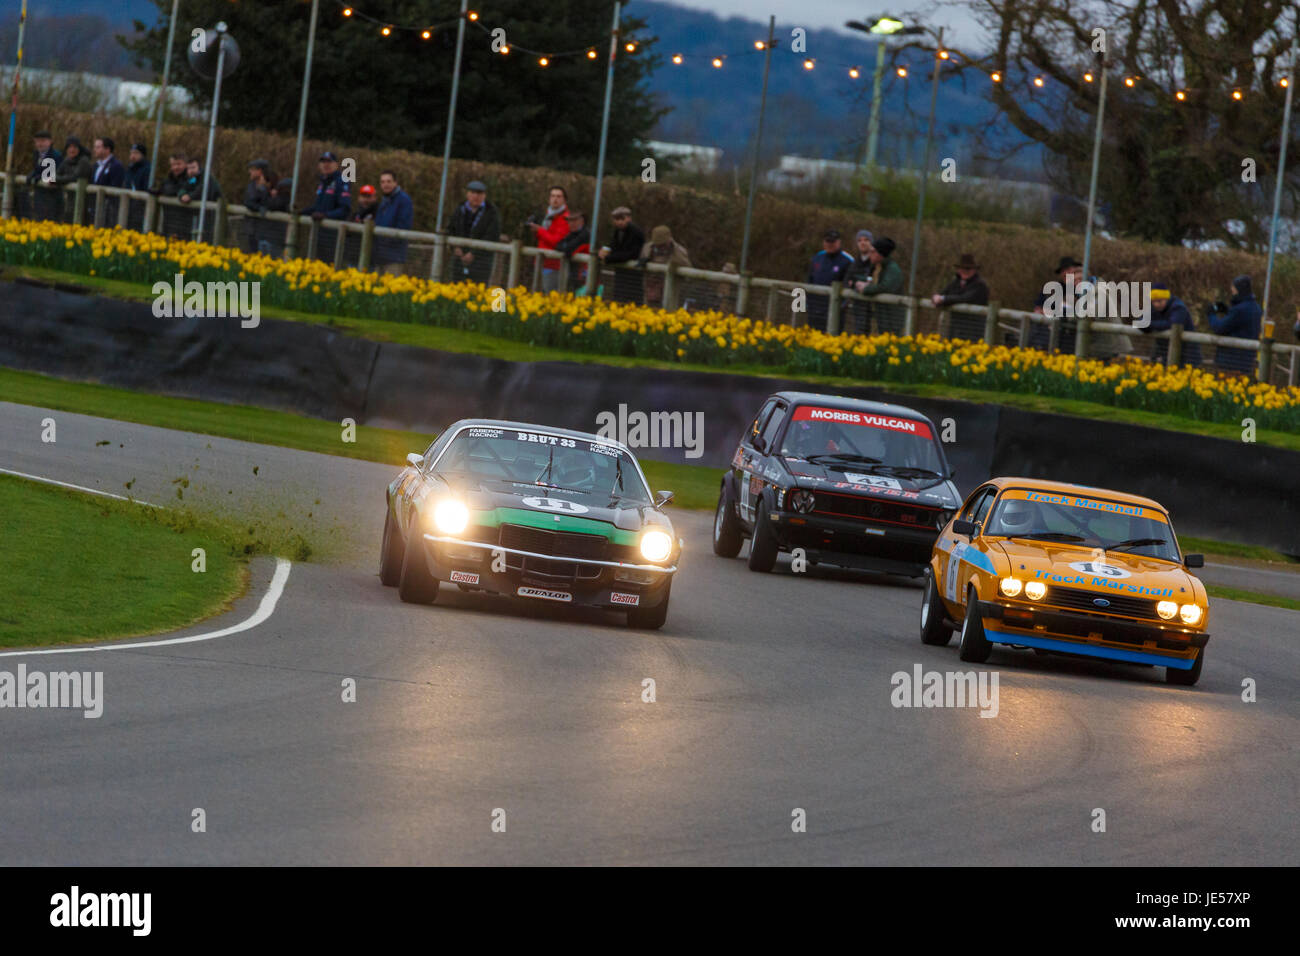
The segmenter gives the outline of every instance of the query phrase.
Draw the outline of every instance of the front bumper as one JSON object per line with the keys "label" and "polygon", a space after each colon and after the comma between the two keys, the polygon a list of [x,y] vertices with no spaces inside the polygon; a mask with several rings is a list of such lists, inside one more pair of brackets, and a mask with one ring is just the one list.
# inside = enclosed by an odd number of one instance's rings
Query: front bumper
{"label": "front bumper", "polygon": [[791,511],[768,512],[781,549],[787,551],[802,547],[810,560],[843,567],[884,572],[914,577],[921,576],[928,565],[939,530],[922,526],[911,527],[860,520],[835,518],[816,513],[803,514]]}
{"label": "front bumper", "polygon": [[1187,669],[1194,667],[1197,653],[1207,645],[1210,634],[1177,625],[1118,618],[1046,608],[1029,607],[1021,603],[997,601],[979,601],[976,610],[984,621],[985,637],[989,641],[1110,659]]}
{"label": "front bumper", "polygon": [[[655,607],[665,599],[676,565],[635,564],[615,561],[561,557],[505,547],[498,544],[465,540],[458,537],[424,533],[423,537],[425,554],[430,573],[439,580],[495,593],[578,605],[625,610],[634,607]],[[504,559],[503,570],[493,570],[494,563],[499,567]]]}

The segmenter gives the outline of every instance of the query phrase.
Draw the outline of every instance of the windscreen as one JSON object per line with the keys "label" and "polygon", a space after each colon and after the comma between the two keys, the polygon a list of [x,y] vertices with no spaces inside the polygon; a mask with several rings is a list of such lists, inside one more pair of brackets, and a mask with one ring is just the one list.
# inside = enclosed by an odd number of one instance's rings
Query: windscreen
{"label": "windscreen", "polygon": [[1176,561],[1179,557],[1172,530],[1163,514],[1147,507],[1072,495],[1016,490],[1004,492],[990,517],[984,534],[1067,543]]}
{"label": "windscreen", "polygon": [[437,463],[438,472],[468,474],[477,478],[565,489],[601,496],[615,497],[640,504],[650,502],[651,498],[634,461],[618,447],[599,442],[536,431],[496,428],[476,427],[462,430],[452,441]]}
{"label": "windscreen", "polygon": [[899,473],[912,477],[943,477],[944,466],[928,423],[918,420],[858,411],[803,405],[795,409],[782,441],[781,454],[786,457],[799,458],[832,465],[837,462],[865,466],[865,470],[885,475]]}

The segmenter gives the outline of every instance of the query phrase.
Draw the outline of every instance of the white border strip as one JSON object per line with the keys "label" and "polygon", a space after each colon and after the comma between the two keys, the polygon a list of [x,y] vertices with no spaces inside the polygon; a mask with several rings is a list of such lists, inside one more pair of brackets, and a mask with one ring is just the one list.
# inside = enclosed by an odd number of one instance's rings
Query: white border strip
{"label": "white border strip", "polygon": [[263,596],[256,611],[250,617],[239,623],[213,632],[182,637],[142,642],[104,644],[94,646],[12,651],[0,653],[0,657],[29,656],[141,649],[201,642],[236,634],[256,627],[271,617],[288,580],[292,563],[287,559],[277,557],[275,570],[268,590]]}
{"label": "white border strip", "polygon": [[160,506],[141,500],[108,492],[40,476],[33,475],[0,467],[0,473],[6,474],[37,482],[71,489],[83,492],[138,504],[153,508],[160,508]]}

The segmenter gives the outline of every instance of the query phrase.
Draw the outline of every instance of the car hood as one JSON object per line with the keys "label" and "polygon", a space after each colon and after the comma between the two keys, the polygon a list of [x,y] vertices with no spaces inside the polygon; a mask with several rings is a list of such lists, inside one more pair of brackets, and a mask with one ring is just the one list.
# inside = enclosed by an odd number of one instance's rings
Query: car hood
{"label": "car hood", "polygon": [[1203,592],[1197,588],[1197,580],[1179,565],[1126,552],[1111,551],[1053,542],[1001,539],[995,544],[1009,561],[1011,574],[1025,581],[1040,580],[1045,583],[1096,591],[1101,594],[1124,594],[1141,597],[1166,598],[1185,601],[1194,595],[1202,599]]}
{"label": "car hood", "polygon": [[615,498],[608,494],[597,494],[503,480],[443,475],[438,478],[451,491],[462,497],[472,512],[487,512],[491,516],[486,524],[515,523],[560,530],[611,533],[614,529],[634,533],[652,527],[672,533],[671,521],[649,503]]}
{"label": "car hood", "polygon": [[961,499],[951,481],[941,478],[909,478],[887,474],[874,474],[870,465],[861,465],[815,462],[795,457],[781,459],[799,486],[814,490],[821,489],[844,493],[897,500],[903,498],[933,507],[954,509],[959,507]]}

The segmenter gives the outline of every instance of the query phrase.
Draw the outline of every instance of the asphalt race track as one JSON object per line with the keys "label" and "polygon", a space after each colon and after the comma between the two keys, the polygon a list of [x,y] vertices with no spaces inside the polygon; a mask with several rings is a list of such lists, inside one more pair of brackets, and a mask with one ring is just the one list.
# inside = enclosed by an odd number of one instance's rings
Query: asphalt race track
{"label": "asphalt race track", "polygon": [[[1161,669],[1078,662],[999,648],[981,669],[998,672],[998,715],[984,719],[975,708],[894,708],[890,675],[914,670],[967,671],[954,648],[923,647],[916,633],[920,592],[913,582],[818,571],[757,575],[709,550],[709,514],[673,513],[687,546],[663,631],[631,632],[615,614],[520,604],[444,589],[435,607],[403,605],[376,577],[386,466],[0,403],[0,468],[123,494],[162,504],[175,499],[176,477],[189,476],[186,503],[302,513],[331,528],[344,559],[293,566],[273,615],[257,627],[209,641],[89,653],[0,657],[0,668],[103,670],[105,714],[95,721],[74,710],[0,710],[0,864],[508,864],[1293,864],[1300,852],[1293,815],[1300,784],[1300,614],[1215,600],[1206,670],[1195,689],[1167,687]],[[269,587],[275,562],[258,559],[250,591],[231,612],[180,634],[206,634],[248,619]],[[58,443],[40,443],[40,419],[58,421]],[[1244,678],[1257,681],[1258,703],[1241,701]],[[806,810],[807,832],[792,833],[793,809]],[[1106,833],[1092,832],[1093,808],[1106,810]],[[206,813],[206,833],[190,831],[195,807]],[[356,703],[341,700],[345,678],[356,680]],[[655,681],[656,702],[642,702],[644,679]],[[491,830],[497,808],[505,811],[506,833]]]}

